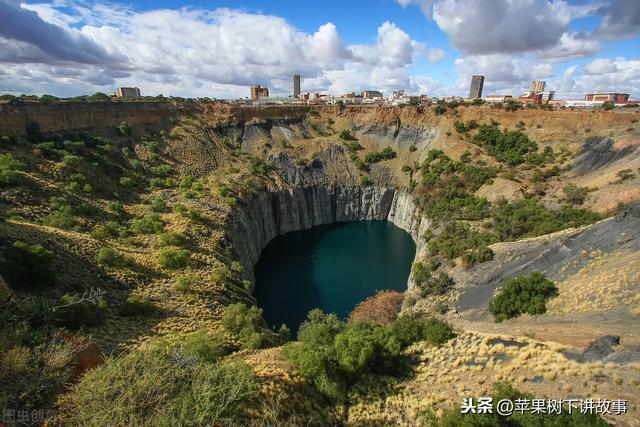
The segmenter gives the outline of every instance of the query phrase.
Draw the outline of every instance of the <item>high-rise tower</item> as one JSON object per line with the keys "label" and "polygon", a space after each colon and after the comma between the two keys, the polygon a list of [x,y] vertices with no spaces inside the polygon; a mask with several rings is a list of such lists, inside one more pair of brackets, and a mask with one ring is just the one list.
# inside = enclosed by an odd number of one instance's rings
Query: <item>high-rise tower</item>
{"label": "high-rise tower", "polygon": [[544,92],[546,84],[546,82],[544,81],[533,81],[530,86],[529,92],[535,93]]}
{"label": "high-rise tower", "polygon": [[298,98],[299,97],[301,92],[300,79],[300,75],[296,74],[293,77],[293,86],[294,92],[293,94],[295,98]]}
{"label": "high-rise tower", "polygon": [[484,80],[484,76],[482,75],[474,75],[472,77],[470,89],[470,93],[469,97],[473,99],[477,99],[482,97],[482,93]]}

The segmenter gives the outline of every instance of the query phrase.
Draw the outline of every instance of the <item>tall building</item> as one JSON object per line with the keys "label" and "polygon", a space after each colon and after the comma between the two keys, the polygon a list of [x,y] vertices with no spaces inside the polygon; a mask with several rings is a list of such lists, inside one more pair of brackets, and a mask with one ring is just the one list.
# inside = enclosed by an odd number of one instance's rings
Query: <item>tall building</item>
{"label": "tall building", "polygon": [[116,96],[119,97],[139,97],[141,96],[140,89],[136,87],[118,87],[116,91]]}
{"label": "tall building", "polygon": [[301,90],[300,79],[300,75],[296,74],[293,77],[293,84],[294,92],[293,94],[295,98],[298,98],[300,96]]}
{"label": "tall building", "polygon": [[264,87],[260,85],[256,85],[251,87],[250,93],[251,95],[251,100],[256,101],[260,98],[269,96],[269,91],[267,87]]}
{"label": "tall building", "polygon": [[530,87],[529,91],[533,93],[544,92],[545,87],[547,82],[543,81],[533,81],[530,86]]}
{"label": "tall building", "polygon": [[471,80],[470,93],[469,98],[476,99],[480,98],[482,97],[482,93],[484,80],[484,76],[482,75],[474,75]]}

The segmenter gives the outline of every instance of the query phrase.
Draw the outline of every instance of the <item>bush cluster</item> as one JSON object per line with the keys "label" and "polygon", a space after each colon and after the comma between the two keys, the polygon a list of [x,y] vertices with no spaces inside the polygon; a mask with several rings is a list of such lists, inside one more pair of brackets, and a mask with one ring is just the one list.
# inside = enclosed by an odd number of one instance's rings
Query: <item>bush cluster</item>
{"label": "bush cluster", "polygon": [[60,402],[62,423],[66,425],[239,425],[243,411],[257,396],[258,387],[252,370],[242,362],[231,363],[218,360],[217,350],[198,337],[189,339],[183,348],[172,349],[156,348],[134,351],[119,357],[108,359],[104,365],[87,372],[79,383],[75,384]]}
{"label": "bush cluster", "polygon": [[186,267],[188,264],[190,259],[190,255],[189,251],[185,249],[172,248],[168,248],[160,251],[158,255],[158,261],[161,266],[170,269],[180,269]]}
{"label": "bush cluster", "polygon": [[[472,229],[470,225],[460,222],[451,222],[446,224],[442,232],[437,236],[429,240],[428,247],[431,254],[436,256],[440,256],[448,260],[452,260],[463,255],[468,255],[467,258],[471,265],[479,260],[479,255],[483,255],[484,258],[487,258],[489,253],[493,254],[487,246],[495,241],[495,237],[490,233],[482,232]],[[491,255],[487,260],[492,259]],[[476,251],[472,255],[471,251]]]}
{"label": "bush cluster", "polygon": [[160,308],[151,300],[148,297],[139,295],[130,295],[120,307],[119,312],[121,316],[129,317],[146,316],[155,314]]}
{"label": "bush cluster", "polygon": [[133,260],[129,257],[122,254],[116,250],[110,247],[101,247],[98,251],[95,258],[96,262],[101,265],[114,268],[121,268],[129,266],[133,264]]}
{"label": "bush cluster", "polygon": [[6,247],[0,252],[0,274],[9,284],[18,289],[50,286],[54,284],[56,279],[55,271],[53,268],[53,263],[55,256],[53,252],[38,244],[34,245],[30,245],[22,241],[15,241],[13,244]]}
{"label": "bush cluster", "polygon": [[453,219],[478,219],[485,218],[489,211],[489,203],[486,199],[477,197],[471,194],[493,178],[496,174],[495,170],[480,164],[473,165],[468,162],[451,160],[442,150],[430,150],[421,166],[422,174],[422,184],[418,192],[418,198],[426,214],[434,220]]}
{"label": "bush cluster", "polygon": [[55,314],[54,324],[73,330],[78,330],[84,327],[90,327],[100,325],[104,320],[106,316],[107,306],[105,302],[79,302],[78,295],[66,294],[60,299],[60,305]]}
{"label": "bush cluster", "polygon": [[518,276],[508,279],[502,280],[499,292],[491,301],[489,305],[489,309],[497,322],[516,317],[523,313],[534,315],[542,314],[546,312],[546,304],[547,300],[558,294],[558,289],[554,283],[546,278],[541,272],[534,272],[527,276]]}
{"label": "bush cluster", "polygon": [[433,269],[419,261],[414,263],[412,270],[412,276],[415,284],[417,285],[421,292],[420,293],[422,297],[429,295],[440,295],[444,294],[453,287],[454,283],[453,279],[445,273],[441,272],[436,276],[433,275]]}
{"label": "bush cluster", "polygon": [[371,152],[366,154],[364,158],[364,162],[370,164],[379,162],[385,160],[390,160],[396,157],[397,153],[390,147],[385,147],[382,151],[378,152]]}
{"label": "bush cluster", "polygon": [[554,232],[571,227],[577,227],[590,224],[601,219],[599,214],[587,209],[578,209],[567,205],[557,210],[550,210],[535,199],[523,199],[512,202],[501,199],[494,204],[491,214],[491,226],[500,240],[513,240],[525,237],[534,237]]}
{"label": "bush cluster", "polygon": [[438,346],[455,335],[446,323],[435,319],[422,319],[407,317],[401,317],[386,326],[373,322],[359,321],[342,322],[333,314],[325,314],[319,308],[309,312],[308,318],[301,326],[298,333],[298,341],[289,344],[285,347],[284,354],[300,371],[302,375],[309,379],[319,391],[332,399],[340,401],[344,399],[350,386],[367,374],[374,373],[390,374],[397,373],[402,367],[402,350],[413,342],[424,340]]}
{"label": "bush cluster", "polygon": [[247,307],[243,302],[230,305],[226,308],[222,318],[222,324],[225,330],[234,335],[240,342],[242,349],[257,349],[262,347],[265,343],[263,332],[266,326],[262,319],[262,310],[256,306]]}
{"label": "bush cluster", "polygon": [[501,131],[497,125],[482,125],[472,141],[476,144],[484,148],[490,154],[500,161],[513,166],[523,163],[528,155],[536,152],[538,148],[536,143],[530,140],[526,134],[520,131],[511,131],[507,129]]}
{"label": "bush cluster", "polygon": [[160,214],[156,212],[150,212],[142,218],[138,220],[133,221],[131,225],[131,231],[137,234],[154,234],[161,233],[164,229],[164,225],[160,218]]}
{"label": "bush cluster", "polygon": [[25,165],[20,160],[15,159],[13,155],[9,153],[0,154],[0,184],[7,185],[14,185],[19,183],[21,177],[19,172],[23,170]]}

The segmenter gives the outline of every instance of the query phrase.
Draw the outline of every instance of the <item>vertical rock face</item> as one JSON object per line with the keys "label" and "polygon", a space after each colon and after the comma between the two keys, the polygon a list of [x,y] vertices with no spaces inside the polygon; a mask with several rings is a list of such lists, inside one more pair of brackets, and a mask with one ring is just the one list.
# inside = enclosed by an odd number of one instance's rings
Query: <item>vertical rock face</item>
{"label": "vertical rock face", "polygon": [[363,220],[387,220],[411,234],[417,244],[417,254],[422,249],[418,237],[427,225],[427,221],[422,219],[410,195],[398,191],[393,188],[378,187],[342,186],[319,186],[296,187],[276,192],[262,192],[255,195],[253,199],[244,202],[238,210],[234,220],[229,226],[228,236],[232,243],[249,279],[253,279],[253,267],[267,243],[276,236],[325,224]]}

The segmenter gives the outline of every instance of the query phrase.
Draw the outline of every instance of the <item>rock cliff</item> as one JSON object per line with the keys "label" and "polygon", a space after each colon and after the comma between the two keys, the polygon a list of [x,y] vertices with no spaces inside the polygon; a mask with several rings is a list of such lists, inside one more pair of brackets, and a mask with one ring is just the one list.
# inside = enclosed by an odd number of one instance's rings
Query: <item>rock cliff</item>
{"label": "rock cliff", "polygon": [[420,234],[424,232],[429,223],[421,217],[411,196],[394,188],[371,186],[333,186],[313,185],[305,187],[293,187],[274,192],[264,191],[254,194],[251,199],[243,201],[238,208],[227,234],[246,273],[247,278],[253,280],[253,266],[258,259],[262,250],[274,237],[293,231],[301,230],[324,224],[364,220],[387,220],[408,232],[417,244],[417,255],[422,248]]}

